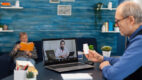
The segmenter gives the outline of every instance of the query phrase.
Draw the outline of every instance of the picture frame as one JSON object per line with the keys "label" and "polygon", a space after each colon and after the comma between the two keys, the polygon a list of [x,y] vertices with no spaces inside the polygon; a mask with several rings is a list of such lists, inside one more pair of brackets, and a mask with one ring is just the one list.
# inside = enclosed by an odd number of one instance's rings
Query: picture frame
{"label": "picture frame", "polygon": [[60,0],[49,0],[49,3],[60,3]]}
{"label": "picture frame", "polygon": [[70,5],[58,5],[57,10],[57,15],[70,16],[72,15],[72,6]]}

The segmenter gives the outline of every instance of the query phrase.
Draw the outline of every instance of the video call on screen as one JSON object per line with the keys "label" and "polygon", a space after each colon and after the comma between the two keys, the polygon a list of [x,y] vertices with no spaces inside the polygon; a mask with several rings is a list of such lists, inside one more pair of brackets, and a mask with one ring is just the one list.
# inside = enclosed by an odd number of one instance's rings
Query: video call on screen
{"label": "video call on screen", "polygon": [[57,61],[64,60],[68,60],[72,59],[77,58],[76,49],[76,44],[75,39],[61,39],[57,40],[47,40],[43,41],[43,45],[44,57],[45,61],[49,62],[50,61]]}

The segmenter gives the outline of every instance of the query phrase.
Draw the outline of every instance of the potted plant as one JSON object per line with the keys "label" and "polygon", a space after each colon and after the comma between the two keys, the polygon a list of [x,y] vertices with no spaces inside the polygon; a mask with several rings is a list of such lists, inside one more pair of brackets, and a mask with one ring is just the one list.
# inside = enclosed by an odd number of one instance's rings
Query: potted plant
{"label": "potted plant", "polygon": [[103,56],[110,57],[111,52],[112,48],[111,46],[104,46],[101,48]]}
{"label": "potted plant", "polygon": [[33,72],[27,72],[27,80],[36,80],[36,75],[35,77]]}
{"label": "potted plant", "polygon": [[94,50],[94,45],[89,45],[89,49],[92,50]]}

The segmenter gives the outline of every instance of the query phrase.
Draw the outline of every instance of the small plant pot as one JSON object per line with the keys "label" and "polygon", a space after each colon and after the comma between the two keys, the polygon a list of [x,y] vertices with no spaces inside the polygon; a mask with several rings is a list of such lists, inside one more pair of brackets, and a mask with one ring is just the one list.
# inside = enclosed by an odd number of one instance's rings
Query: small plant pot
{"label": "small plant pot", "polygon": [[110,57],[111,53],[111,51],[102,51],[103,56]]}

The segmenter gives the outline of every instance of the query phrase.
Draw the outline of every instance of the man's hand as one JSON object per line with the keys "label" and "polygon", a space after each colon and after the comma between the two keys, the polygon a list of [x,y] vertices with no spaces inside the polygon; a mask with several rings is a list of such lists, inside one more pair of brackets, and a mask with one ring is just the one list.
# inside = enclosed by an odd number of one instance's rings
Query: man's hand
{"label": "man's hand", "polygon": [[85,54],[86,58],[91,61],[96,62],[102,62],[103,60],[103,56],[96,52],[97,51],[89,50],[89,54]]}
{"label": "man's hand", "polygon": [[21,46],[18,44],[17,44],[14,49],[14,51],[17,51]]}
{"label": "man's hand", "polygon": [[99,67],[100,67],[101,71],[105,66],[109,66],[110,65],[109,61],[105,61],[101,63]]}
{"label": "man's hand", "polygon": [[59,56],[60,58],[64,58],[64,56]]}

